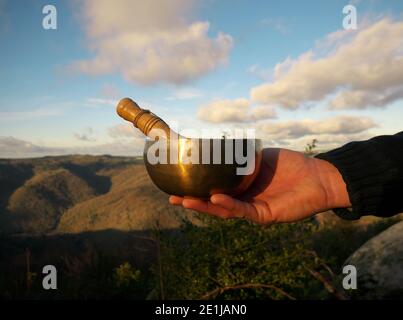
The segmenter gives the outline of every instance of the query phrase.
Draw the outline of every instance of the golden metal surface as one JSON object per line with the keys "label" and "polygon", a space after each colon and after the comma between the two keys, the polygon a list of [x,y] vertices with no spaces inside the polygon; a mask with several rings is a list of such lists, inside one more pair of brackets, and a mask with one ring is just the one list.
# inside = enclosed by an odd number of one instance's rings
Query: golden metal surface
{"label": "golden metal surface", "polygon": [[[202,198],[209,198],[212,194],[221,193],[232,195],[240,194],[250,186],[256,176],[260,166],[262,156],[260,140],[254,140],[242,139],[238,140],[218,139],[188,139],[175,133],[164,121],[154,114],[141,108],[130,98],[123,98],[117,106],[117,113],[124,119],[132,123],[141,131],[152,139],[146,142],[144,152],[144,160],[147,171],[152,180],[157,187],[168,194]],[[239,165],[234,161],[225,161],[225,150],[231,150],[229,158],[235,160],[236,140],[245,148],[250,144],[253,148],[248,161],[254,160],[254,171],[247,175],[240,175],[237,171],[243,165]],[[167,150],[167,163],[152,164],[147,156],[157,136],[154,129],[158,129],[164,132],[168,142]],[[194,152],[191,164],[189,162],[189,147],[197,146],[192,149]],[[226,149],[228,141],[232,141],[233,149]],[[175,154],[176,161],[170,161],[171,154]],[[206,159],[206,152],[205,148],[209,149]],[[214,153],[219,156],[213,158]],[[179,137],[179,139],[172,138]]]}
{"label": "golden metal surface", "polygon": [[[177,163],[170,162],[170,148],[168,145],[168,163],[151,164],[146,154],[154,141],[147,140],[144,151],[144,160],[148,174],[156,186],[163,191],[169,194],[173,195],[193,197],[207,199],[213,194],[222,193],[234,196],[243,192],[251,185],[259,170],[262,158],[261,145],[260,140],[251,140],[243,139],[242,143],[246,146],[247,143],[254,143],[254,169],[252,173],[248,175],[238,175],[236,169],[243,166],[235,163],[230,164],[226,164],[224,159],[225,139],[218,139],[221,146],[221,164],[214,164],[212,160],[213,148],[214,139],[210,139],[210,164],[202,164],[202,150],[203,142],[207,140],[200,140],[199,147],[199,162],[195,164],[193,163],[184,163],[184,159],[181,155],[181,147],[179,144],[179,155]],[[183,142],[183,139],[178,140]],[[195,141],[196,139],[190,139]]]}

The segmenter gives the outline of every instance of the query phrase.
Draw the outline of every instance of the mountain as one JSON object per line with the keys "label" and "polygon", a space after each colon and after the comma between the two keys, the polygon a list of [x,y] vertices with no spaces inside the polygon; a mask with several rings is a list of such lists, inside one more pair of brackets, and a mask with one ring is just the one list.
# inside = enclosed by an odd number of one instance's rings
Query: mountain
{"label": "mountain", "polygon": [[[211,224],[204,223],[205,228],[181,227],[185,219],[200,226],[200,222],[192,212],[168,204],[168,196],[156,188],[148,177],[142,159],[126,157],[94,156],[62,156],[33,159],[0,159],[0,299],[77,299],[134,298],[139,299],[165,297],[176,298],[178,293],[196,292],[203,282],[206,286],[204,292],[216,286],[219,276],[227,282],[229,273],[236,272],[229,281],[252,283],[259,279],[267,279],[262,283],[272,283],[272,279],[279,279],[281,286],[301,294],[301,283],[309,288],[320,288],[320,281],[314,284],[309,272],[297,282],[290,281],[295,274],[300,277],[301,271],[295,273],[293,267],[316,261],[325,267],[323,273],[329,278],[329,270],[341,270],[345,259],[369,239],[397,221],[383,218],[379,223],[344,222],[330,213],[319,215],[315,221],[273,226],[267,228],[241,221],[229,221],[213,219]],[[43,290],[43,268],[47,265],[57,266],[58,290]],[[318,298],[324,299],[323,290],[319,289]],[[303,292],[312,293],[304,288]],[[257,297],[253,291],[251,297]],[[317,221],[319,228],[314,228]]]}
{"label": "mountain", "polygon": [[169,206],[168,201],[168,196],[156,188],[148,177],[142,160],[138,158],[102,156],[75,155],[74,156],[47,157],[35,159],[0,159],[0,232],[4,234],[32,234],[77,233],[85,231],[97,231],[106,229],[127,230],[143,230],[157,228],[168,229],[180,227],[184,217],[196,222],[191,214],[185,212],[182,208]]}

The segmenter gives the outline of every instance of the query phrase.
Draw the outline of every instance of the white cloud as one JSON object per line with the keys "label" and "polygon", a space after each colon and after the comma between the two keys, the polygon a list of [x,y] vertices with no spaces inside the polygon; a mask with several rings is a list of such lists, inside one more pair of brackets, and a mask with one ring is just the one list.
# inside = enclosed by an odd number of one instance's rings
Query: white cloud
{"label": "white cloud", "polygon": [[115,72],[119,72],[129,81],[145,85],[150,85],[163,82],[179,84],[195,79],[215,69],[219,66],[226,63],[229,52],[232,46],[232,38],[228,35],[221,32],[213,39],[208,36],[209,22],[192,22],[186,21],[193,6],[193,1],[185,0],[161,1],[154,0],[142,1],[120,0],[115,1],[103,0],[84,0],[81,9],[83,13],[81,17],[84,22],[90,47],[95,54],[94,59],[77,61],[70,65],[71,70],[93,75],[107,74]]}
{"label": "white cloud", "polygon": [[[309,119],[277,122],[272,121],[256,124],[257,134],[265,141],[266,146],[271,147],[277,146],[291,148],[298,150],[302,150],[305,144],[314,138],[319,140],[319,146],[321,150],[333,148],[340,146],[345,143],[354,140],[363,140],[368,139],[371,135],[369,130],[377,125],[369,118],[345,116],[338,117],[316,120]],[[131,156],[142,154],[144,147],[144,135],[129,124],[127,123],[116,125],[108,129],[108,134],[114,139],[109,143],[99,144],[92,143],[87,146],[53,147],[38,145],[31,142],[11,137],[0,137],[0,158],[15,158],[38,157],[50,155],[87,154],[97,155],[108,154],[112,155]]]}
{"label": "white cloud", "polygon": [[398,86],[386,88],[382,91],[378,91],[376,90],[372,91],[358,90],[343,91],[339,93],[330,101],[329,105],[331,109],[347,109],[353,106],[358,109],[364,109],[374,107],[383,107],[396,100],[403,98],[403,84],[402,86]]}
{"label": "white cloud", "polygon": [[304,151],[305,146],[309,143],[311,143],[313,139],[317,140],[316,146],[316,151],[320,152],[334,149],[340,147],[345,144],[352,141],[361,141],[369,139],[373,136],[368,132],[361,132],[363,133],[351,134],[333,134],[311,135],[307,135],[299,138],[287,139],[268,139],[264,140],[264,145],[267,147],[281,147],[295,150]]}
{"label": "white cloud", "polygon": [[286,34],[289,33],[290,29],[289,25],[282,19],[278,18],[265,18],[261,20],[260,19],[260,24],[264,26],[268,26],[276,30],[282,34]]}
{"label": "white cloud", "polygon": [[215,123],[232,122],[234,123],[239,122],[244,122],[257,121],[276,117],[275,110],[269,106],[264,106],[252,107],[247,99],[240,98],[233,100],[216,100],[200,107],[199,107],[197,115],[199,119],[209,122]]}
{"label": "white cloud", "polygon": [[310,119],[296,120],[277,122],[266,122],[257,125],[257,129],[261,136],[270,139],[293,139],[311,135],[317,137],[321,135],[344,135],[357,134],[368,130],[377,126],[371,118],[365,117],[343,116],[338,116],[329,118],[316,120]]}
{"label": "white cloud", "polygon": [[203,95],[203,93],[199,90],[192,88],[180,88],[182,89],[175,90],[172,95],[166,98],[166,100],[170,101],[173,100],[188,100],[202,97]]}
{"label": "white cloud", "polygon": [[135,128],[133,124],[126,122],[125,123],[119,124],[116,125],[108,128],[107,130],[110,137],[118,139],[123,138],[143,139],[144,140],[145,138],[144,134],[140,132],[141,131],[136,128]]}
{"label": "white cloud", "polygon": [[111,100],[115,100],[121,98],[122,95],[119,90],[115,85],[107,83],[102,86],[100,92],[101,97],[107,99]]}
{"label": "white cloud", "polygon": [[83,154],[100,155],[107,154],[117,156],[137,156],[142,154],[144,149],[144,139],[142,140],[125,140],[121,141],[119,140],[108,143],[97,145],[93,145],[85,147],[72,147],[67,149],[65,154]]}
{"label": "white cloud", "polygon": [[47,107],[42,107],[44,108],[33,109],[35,110],[19,111],[0,111],[0,122],[15,121],[24,121],[37,118],[42,118],[58,116],[63,114],[63,110],[62,108],[54,107],[53,108]]}
{"label": "white cloud", "polygon": [[48,155],[58,155],[62,153],[60,148],[54,148],[36,145],[30,142],[18,139],[10,136],[6,137],[2,136],[4,137],[0,137],[0,158],[13,158],[34,157]]}
{"label": "white cloud", "polygon": [[248,120],[245,121],[256,121],[268,119],[273,119],[277,117],[277,114],[275,110],[272,106],[265,105],[261,105],[256,107],[251,107],[249,111],[246,116]]}
{"label": "white cloud", "polygon": [[[403,97],[403,22],[395,22],[385,18],[371,25],[361,27],[356,31],[338,31],[327,36],[316,49],[306,52],[294,60],[288,58],[274,67],[274,80],[251,89],[252,100],[262,103],[267,103],[279,105],[287,109],[295,109],[308,102],[320,101],[331,95],[337,95],[330,103],[330,107],[336,109],[378,107],[383,107],[392,102]],[[326,48],[326,54],[322,54]]]}
{"label": "white cloud", "polygon": [[74,133],[74,137],[78,140],[88,142],[94,142],[96,141],[94,129],[91,127],[87,127],[83,129],[82,132],[78,133]]}
{"label": "white cloud", "polygon": [[114,99],[96,98],[87,98],[85,103],[83,104],[87,107],[94,108],[105,106],[116,106],[118,102],[119,101]]}
{"label": "white cloud", "polygon": [[40,157],[52,155],[86,154],[99,155],[108,154],[118,156],[134,156],[142,154],[144,147],[144,140],[136,139],[129,140],[124,138],[123,142],[119,140],[103,144],[92,144],[87,146],[73,147],[66,147],[66,148],[42,146],[23,140],[12,137],[4,137],[0,137],[0,158],[19,158]]}
{"label": "white cloud", "polygon": [[271,74],[271,70],[262,69],[262,68],[255,64],[247,68],[247,72],[257,77],[258,79],[266,81],[268,80]]}

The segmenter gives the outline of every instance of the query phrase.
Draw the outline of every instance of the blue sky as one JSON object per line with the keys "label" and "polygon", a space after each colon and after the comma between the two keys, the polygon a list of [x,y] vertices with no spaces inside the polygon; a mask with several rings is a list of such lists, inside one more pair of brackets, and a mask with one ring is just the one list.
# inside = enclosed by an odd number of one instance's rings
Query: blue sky
{"label": "blue sky", "polygon": [[[358,28],[344,35],[342,25],[344,16],[342,10],[349,1],[193,1],[174,0],[164,6],[163,1],[151,1],[146,9],[143,4],[123,1],[17,1],[0,0],[0,157],[23,157],[70,153],[85,153],[138,154],[142,147],[141,136],[121,122],[113,109],[119,99],[128,96],[171,122],[177,122],[181,128],[217,128],[225,130],[237,127],[256,127],[268,145],[303,149],[305,143],[316,137],[323,149],[330,148],[348,141],[401,131],[403,118],[401,80],[387,64],[395,64],[399,70],[403,52],[401,26],[403,19],[403,1],[351,1],[357,10]],[[371,71],[373,61],[365,54],[366,50],[356,37],[361,34],[362,38],[377,41],[381,47],[394,46],[389,53],[380,49],[379,60],[386,60]],[[57,30],[45,30],[42,26],[42,7],[52,3],[57,9]],[[363,59],[346,59],[344,67],[338,68],[342,54],[334,54],[332,46],[338,41],[337,48],[362,50]],[[289,58],[295,70],[286,70],[276,77],[274,68]],[[323,53],[318,43],[338,31],[340,36],[327,43]],[[342,72],[351,66],[353,81]],[[315,57],[304,60],[301,55],[314,51]],[[259,94],[252,94],[253,89],[266,84]],[[342,97],[329,103],[342,87]],[[319,59],[323,59],[323,73],[317,70]],[[387,39],[382,39],[382,32],[391,32]],[[128,22],[120,26],[119,18]],[[244,118],[238,116],[243,113],[251,115]]]}

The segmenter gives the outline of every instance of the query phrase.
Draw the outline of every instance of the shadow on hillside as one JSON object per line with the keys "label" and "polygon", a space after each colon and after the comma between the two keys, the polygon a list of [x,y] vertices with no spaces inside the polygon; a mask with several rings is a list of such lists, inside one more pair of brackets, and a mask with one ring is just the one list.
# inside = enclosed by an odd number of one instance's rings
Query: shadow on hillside
{"label": "shadow on hillside", "polygon": [[102,255],[116,258],[123,261],[130,257],[135,257],[135,264],[141,267],[149,265],[153,260],[155,256],[155,239],[151,230],[137,231],[123,231],[111,229],[97,231],[85,232],[74,234],[20,235],[0,236],[0,269],[4,271],[8,270],[11,271],[26,267],[25,252],[29,249],[32,260],[32,264],[55,264],[59,261],[60,257],[71,255],[78,257],[82,257],[86,255],[90,252],[97,252]]}
{"label": "shadow on hillside", "polygon": [[14,192],[17,189],[22,185],[34,175],[33,165],[28,164],[24,164],[16,165],[5,163],[0,163],[0,213],[4,211],[4,210],[7,205],[9,198]]}
{"label": "shadow on hillside", "polygon": [[[113,276],[119,266],[129,263],[133,270],[140,270],[142,279],[138,289],[133,298],[139,298],[144,299],[150,289],[148,283],[152,279],[151,268],[156,259],[157,248],[155,234],[152,230],[140,231],[120,231],[111,229],[107,230],[70,234],[36,235],[0,236],[0,298],[7,299],[22,298],[49,299],[67,298],[71,299],[102,298],[113,296],[118,293],[112,291],[117,290]],[[44,265],[53,265],[57,268],[58,286],[57,292],[51,290],[47,291],[42,289],[43,269]],[[177,232],[176,230],[166,232]]]}
{"label": "shadow on hillside", "polygon": [[107,193],[110,189],[112,183],[110,178],[106,176],[103,176],[96,174],[96,171],[102,169],[102,166],[96,164],[84,165],[79,165],[72,163],[66,163],[62,166],[66,169],[70,170],[71,172],[87,182],[98,194],[103,194]]}
{"label": "shadow on hillside", "polygon": [[[128,167],[135,165],[143,165],[142,159],[133,158],[102,156],[62,156],[60,157],[47,157],[35,159],[0,159],[0,234],[31,233],[46,233],[52,231],[57,225],[62,214],[66,211],[80,202],[109,192],[112,186],[112,178]],[[26,185],[30,188],[23,188],[27,181],[35,178],[33,185]],[[19,188],[22,188],[15,198],[11,198]],[[57,173],[54,175],[46,175],[51,171]]]}

